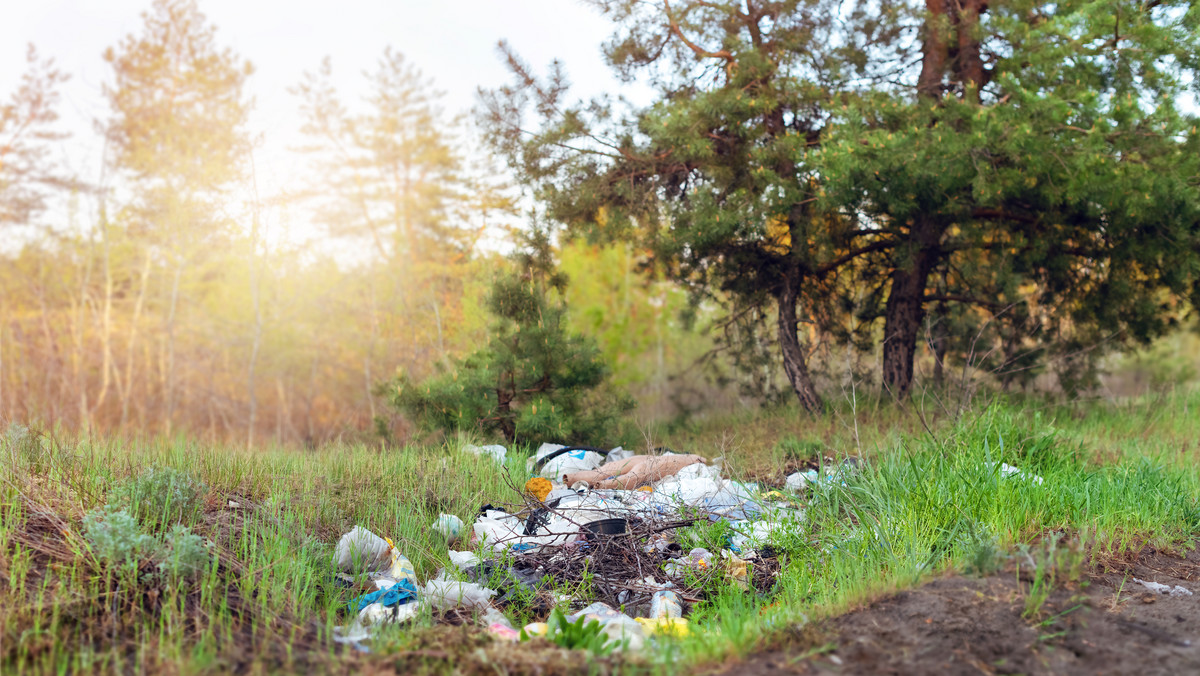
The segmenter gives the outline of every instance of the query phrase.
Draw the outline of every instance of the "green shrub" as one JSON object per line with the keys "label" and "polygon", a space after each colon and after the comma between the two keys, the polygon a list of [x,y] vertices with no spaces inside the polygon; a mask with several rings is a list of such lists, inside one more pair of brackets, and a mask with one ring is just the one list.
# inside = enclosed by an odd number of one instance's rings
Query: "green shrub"
{"label": "green shrub", "polygon": [[561,295],[566,279],[553,269],[547,240],[533,241],[533,252],[522,257],[523,274],[505,273],[496,278],[486,301],[489,312],[496,318],[488,344],[454,363],[448,370],[416,384],[402,375],[382,389],[394,406],[416,419],[424,427],[449,431],[475,430],[502,435],[509,442],[571,441],[606,446],[623,442],[618,433],[620,418],[634,407],[633,397],[609,383],[610,370],[593,338],[569,331],[566,305]]}
{"label": "green shrub", "polygon": [[162,560],[158,565],[158,569],[172,579],[190,578],[202,573],[209,564],[211,559],[202,537],[191,533],[189,528],[176,523],[165,539],[161,552]]}
{"label": "green shrub", "polygon": [[126,565],[135,566],[140,559],[151,556],[157,548],[158,544],[155,538],[143,532],[137,519],[126,510],[109,505],[102,509],[92,511],[84,517],[83,530],[94,556],[103,563],[119,566]]}
{"label": "green shrub", "polygon": [[136,476],[122,481],[109,493],[109,503],[126,508],[149,530],[156,530],[161,526],[193,519],[201,510],[206,489],[205,485],[186,471],[168,467],[152,467]]}

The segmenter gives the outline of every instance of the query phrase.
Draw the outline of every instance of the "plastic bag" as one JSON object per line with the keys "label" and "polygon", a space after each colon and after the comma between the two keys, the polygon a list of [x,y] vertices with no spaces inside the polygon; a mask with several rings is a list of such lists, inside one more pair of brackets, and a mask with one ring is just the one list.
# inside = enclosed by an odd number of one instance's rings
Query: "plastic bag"
{"label": "plastic bag", "polygon": [[649,616],[653,618],[682,617],[682,604],[678,595],[674,591],[664,590],[653,593],[651,599]]}
{"label": "plastic bag", "polygon": [[444,579],[429,580],[424,589],[424,598],[434,607],[444,609],[460,607],[465,607],[483,610],[490,607],[490,599],[498,593],[494,590],[489,589],[477,584]]}
{"label": "plastic bag", "polygon": [[582,616],[587,618],[586,623],[594,620],[600,623],[602,632],[612,640],[622,642],[623,647],[633,650],[639,650],[643,647],[645,633],[641,625],[634,619],[601,602],[596,602],[576,613],[566,616],[568,621],[573,622]]}
{"label": "plastic bag", "polygon": [[481,561],[480,557],[472,551],[463,552],[450,550],[448,554],[452,564],[456,567],[463,571],[478,565]]}
{"label": "plastic bag", "polygon": [[565,474],[592,470],[598,468],[604,461],[604,457],[598,453],[581,449],[577,449],[559,455],[547,461],[538,471],[539,476],[553,480],[559,479]]}
{"label": "plastic bag", "polygon": [[788,490],[797,493],[801,493],[808,487],[808,481],[802,472],[797,472],[788,476],[785,481],[785,485]]}
{"label": "plastic bag", "polygon": [[619,446],[618,447],[611,449],[607,454],[605,458],[605,463],[620,461],[634,456],[635,452],[631,450],[626,450]]}
{"label": "plastic bag", "polygon": [[354,612],[360,612],[370,605],[377,605],[387,608],[398,605],[408,604],[417,600],[417,590],[415,584],[410,579],[405,579],[388,587],[359,597],[351,601],[349,605],[350,610]]}
{"label": "plastic bag", "polygon": [[420,605],[415,603],[386,607],[378,603],[374,603],[363,608],[354,619],[346,627],[338,626],[333,627],[334,634],[333,640],[338,643],[347,644],[361,652],[370,652],[361,642],[373,638],[377,626],[384,624],[396,624],[405,622],[414,618],[419,613]]}
{"label": "plastic bag", "polygon": [[431,526],[436,531],[442,534],[445,538],[448,544],[452,544],[457,541],[461,537],[464,527],[463,521],[457,516],[443,513],[438,516]]}
{"label": "plastic bag", "polygon": [[484,515],[478,518],[473,526],[473,530],[480,543],[494,550],[504,549],[519,539],[523,533],[523,524],[514,516],[499,510],[488,510]]}
{"label": "plastic bag", "polygon": [[334,558],[337,567],[344,572],[353,573],[385,570],[391,563],[391,552],[393,547],[387,540],[360,526],[355,526],[352,530],[342,536],[337,545]]}
{"label": "plastic bag", "polygon": [[481,456],[490,456],[497,462],[502,463],[505,461],[507,451],[505,447],[500,445],[496,445],[476,446],[471,444],[467,444],[462,447],[462,451],[471,454]]}

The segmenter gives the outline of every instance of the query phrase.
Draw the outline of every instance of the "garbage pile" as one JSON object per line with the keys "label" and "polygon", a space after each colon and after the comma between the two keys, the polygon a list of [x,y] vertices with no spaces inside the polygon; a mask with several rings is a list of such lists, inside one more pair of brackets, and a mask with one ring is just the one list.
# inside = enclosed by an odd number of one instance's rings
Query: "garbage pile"
{"label": "garbage pile", "polygon": [[[452,568],[419,586],[410,562],[387,540],[358,527],[341,537],[335,556],[340,582],[367,591],[349,604],[357,619],[337,630],[336,640],[367,651],[363,643],[379,625],[407,621],[422,612],[460,608],[471,610],[498,638],[510,640],[552,635],[562,627],[536,621],[517,630],[500,610],[518,601],[565,623],[596,621],[600,632],[625,649],[636,650],[646,642],[688,634],[687,610],[717,589],[733,586],[747,592],[770,593],[781,566],[770,540],[777,531],[799,528],[805,512],[779,491],[762,492],[759,486],[723,478],[719,460],[711,464],[700,456],[668,452],[641,456],[620,448],[606,452],[593,448],[542,444],[527,466],[533,478],[520,487],[513,485],[522,502],[504,506],[484,505],[469,531],[457,516],[441,514],[431,527],[464,551],[448,550]],[[679,529],[709,521],[727,521],[729,535],[718,552],[696,547],[685,551],[676,538]],[[469,448],[463,450],[504,461],[504,447]],[[788,478],[787,488],[799,490],[818,477]]]}

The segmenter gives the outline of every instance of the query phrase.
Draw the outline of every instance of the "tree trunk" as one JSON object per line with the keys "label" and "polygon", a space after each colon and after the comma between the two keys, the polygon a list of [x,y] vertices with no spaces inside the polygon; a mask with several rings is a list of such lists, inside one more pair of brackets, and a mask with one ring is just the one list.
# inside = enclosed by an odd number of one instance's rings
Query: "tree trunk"
{"label": "tree trunk", "polygon": [[498,400],[498,406],[497,406],[500,430],[506,441],[510,444],[515,441],[515,423],[514,416],[511,409],[511,402],[513,398],[513,394],[508,390],[498,386],[496,393]]}
{"label": "tree trunk", "polygon": [[941,387],[945,384],[945,360],[950,340],[948,323],[949,319],[948,308],[944,302],[939,304],[935,311],[936,320],[931,328],[931,346],[935,355],[934,376],[934,382],[936,386]]}
{"label": "tree trunk", "polygon": [[778,298],[778,337],[783,359],[784,369],[802,407],[811,414],[823,411],[823,402],[812,382],[806,363],[806,358],[798,336],[797,325],[796,305],[798,298],[798,270],[793,270],[785,274],[783,285]]}
{"label": "tree trunk", "polygon": [[166,325],[166,362],[164,366],[165,376],[165,436],[170,437],[173,431],[177,377],[175,370],[175,353],[176,347],[175,334],[177,309],[184,264],[182,258],[175,261],[176,267],[174,271]]}
{"label": "tree trunk", "polygon": [[256,374],[257,360],[262,342],[263,324],[261,305],[261,261],[257,251],[259,231],[259,223],[256,203],[251,229],[250,250],[250,281],[253,312],[253,328],[251,353],[247,370],[247,391],[249,407],[249,419],[247,427],[246,448],[253,449],[255,431],[258,415],[258,403],[256,389]]}
{"label": "tree trunk", "polygon": [[133,375],[135,356],[135,349],[140,318],[146,294],[152,259],[151,253],[148,251],[140,274],[138,292],[131,319],[126,354],[124,379],[117,378],[118,391],[121,401],[121,413],[118,427],[121,432],[125,431],[128,418],[129,406],[133,388]]}
{"label": "tree trunk", "polygon": [[964,91],[964,99],[969,102],[978,104],[980,100],[980,90],[984,84],[985,74],[983,61],[981,55],[980,42],[976,30],[979,24],[980,14],[984,7],[983,0],[962,0],[956,21],[957,41],[956,70]]}
{"label": "tree trunk", "polygon": [[926,0],[927,13],[923,46],[922,68],[917,87],[918,95],[936,99],[942,96],[942,83],[948,52],[944,32],[944,18],[949,14],[946,0]]}
{"label": "tree trunk", "polygon": [[885,310],[883,357],[883,385],[894,398],[903,399],[908,396],[912,384],[914,359],[920,327],[924,316],[924,296],[929,276],[940,254],[938,244],[943,227],[929,220],[920,220],[915,225],[911,235],[912,247],[909,260],[905,264],[897,266],[892,274],[892,282]]}

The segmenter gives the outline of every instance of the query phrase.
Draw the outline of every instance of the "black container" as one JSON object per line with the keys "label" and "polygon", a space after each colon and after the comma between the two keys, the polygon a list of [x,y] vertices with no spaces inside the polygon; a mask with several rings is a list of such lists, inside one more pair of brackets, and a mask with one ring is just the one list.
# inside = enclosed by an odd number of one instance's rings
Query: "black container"
{"label": "black container", "polygon": [[628,533],[628,520],[624,518],[609,518],[595,521],[584,524],[583,528],[589,539],[598,536],[609,536],[624,535]]}

